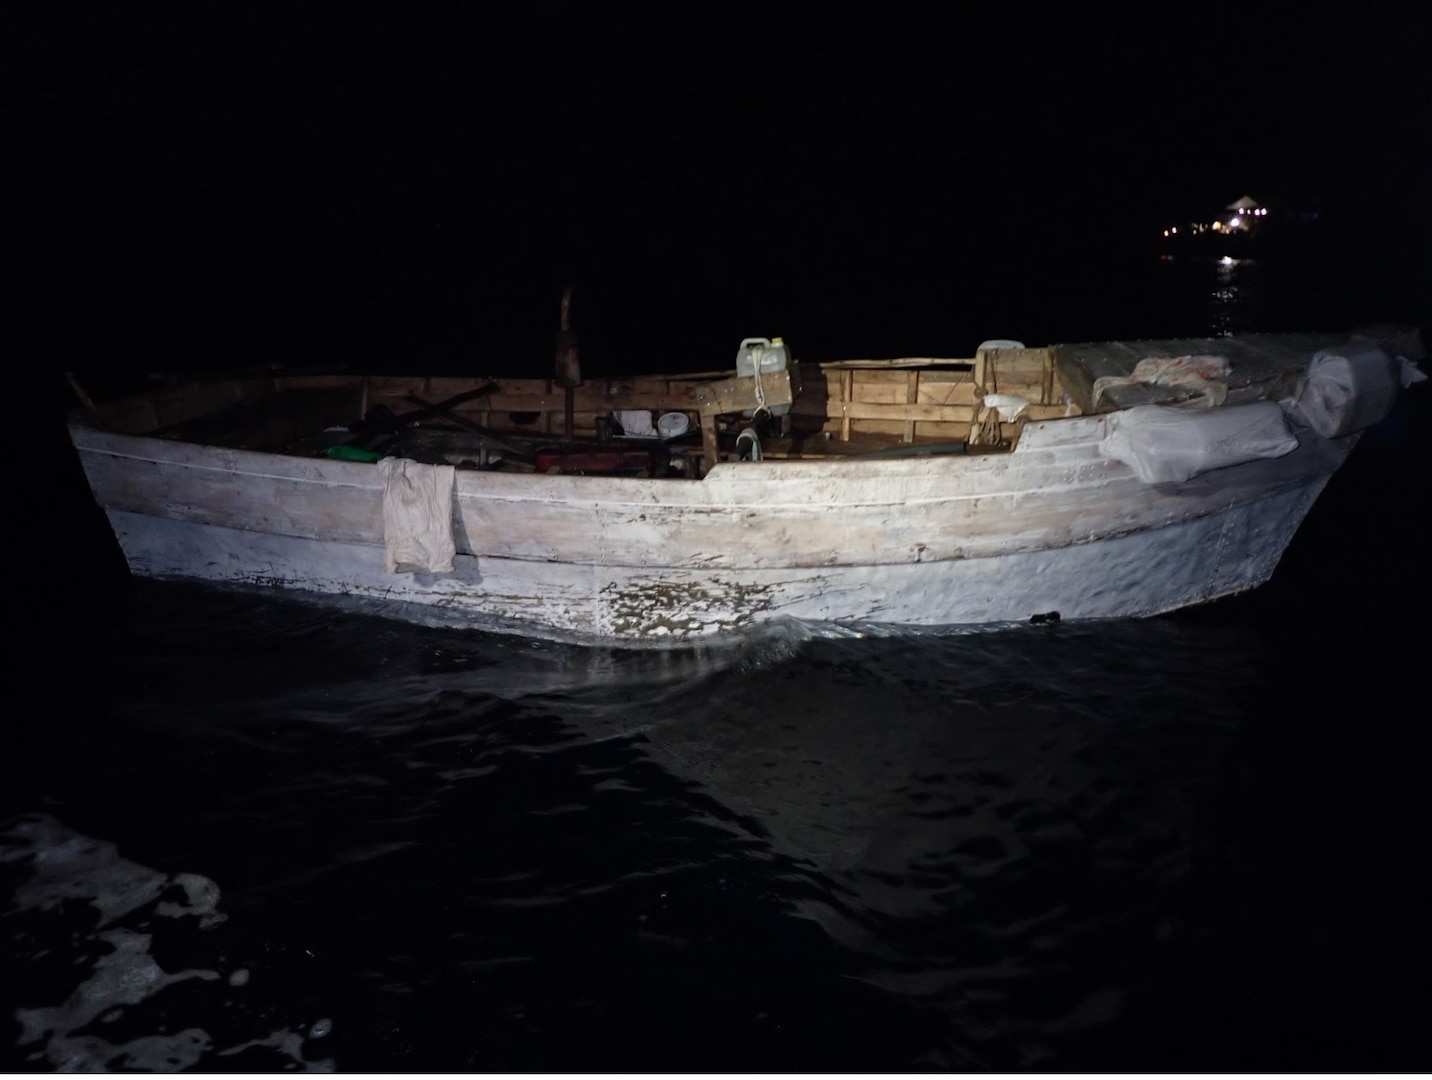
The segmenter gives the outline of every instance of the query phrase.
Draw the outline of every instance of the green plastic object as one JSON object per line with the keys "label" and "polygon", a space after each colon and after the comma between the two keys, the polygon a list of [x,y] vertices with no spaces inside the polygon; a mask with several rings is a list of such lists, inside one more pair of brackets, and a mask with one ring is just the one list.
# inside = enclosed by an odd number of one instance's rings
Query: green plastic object
{"label": "green plastic object", "polygon": [[385,455],[381,453],[354,446],[344,445],[329,446],[324,452],[324,456],[334,459],[371,463],[379,461]]}

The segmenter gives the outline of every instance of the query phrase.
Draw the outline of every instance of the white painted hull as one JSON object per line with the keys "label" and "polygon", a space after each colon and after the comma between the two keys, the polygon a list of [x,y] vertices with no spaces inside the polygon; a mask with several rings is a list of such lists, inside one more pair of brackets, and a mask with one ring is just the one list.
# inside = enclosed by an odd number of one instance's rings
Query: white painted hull
{"label": "white painted hull", "polygon": [[372,465],[215,448],[73,427],[72,434],[91,485],[135,574],[274,586],[431,605],[486,626],[497,620],[544,632],[623,640],[679,639],[736,631],[771,618],[920,627],[1022,621],[1051,610],[1068,619],[1151,615],[1242,591],[1265,583],[1313,502],[1356,440],[1305,436],[1293,454],[1218,470],[1178,485],[1150,485],[1099,452],[1107,418],[1091,416],[1029,424],[1013,453],[864,460],[721,464],[702,481],[458,472],[453,512],[458,555],[451,575],[383,573],[382,481]]}

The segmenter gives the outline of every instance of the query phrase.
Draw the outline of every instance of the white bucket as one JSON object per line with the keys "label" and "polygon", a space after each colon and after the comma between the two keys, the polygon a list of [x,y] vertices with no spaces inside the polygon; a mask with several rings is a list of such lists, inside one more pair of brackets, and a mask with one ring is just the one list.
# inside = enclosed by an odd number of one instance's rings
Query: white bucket
{"label": "white bucket", "polygon": [[684,412],[669,412],[663,414],[658,418],[656,428],[662,438],[669,439],[678,437],[687,433],[690,427],[689,418]]}

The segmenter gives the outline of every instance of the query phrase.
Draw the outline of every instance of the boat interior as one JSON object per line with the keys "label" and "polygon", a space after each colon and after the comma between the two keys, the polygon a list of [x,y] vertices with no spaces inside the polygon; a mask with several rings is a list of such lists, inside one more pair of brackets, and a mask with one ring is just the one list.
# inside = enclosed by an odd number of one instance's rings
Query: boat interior
{"label": "boat interior", "polygon": [[370,460],[393,454],[464,469],[699,478],[719,462],[1009,452],[1029,422],[1120,410],[1144,403],[1178,404],[1200,393],[1186,384],[1148,383],[1133,377],[1140,363],[1151,358],[1216,356],[1227,360],[1219,404],[1282,398],[1293,391],[1313,352],[1348,340],[1348,335],[1249,335],[1240,337],[1025,347],[1017,342],[986,342],[968,359],[913,358],[802,363],[790,357],[780,339],[746,339],[734,370],[678,375],[583,379],[572,356],[559,352],[554,378],[382,376],[283,372],[156,382],[147,391],[97,403],[71,378],[83,406],[74,419],[109,431],[272,453]]}

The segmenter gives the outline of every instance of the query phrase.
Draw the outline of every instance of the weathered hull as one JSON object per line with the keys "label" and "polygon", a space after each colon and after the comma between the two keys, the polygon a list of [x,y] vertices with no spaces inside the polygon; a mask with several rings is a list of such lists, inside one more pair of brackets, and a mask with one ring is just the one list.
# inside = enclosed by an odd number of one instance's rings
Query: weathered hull
{"label": "weathered hull", "polygon": [[623,640],[665,640],[723,633],[779,617],[826,622],[932,626],[1018,621],[1052,610],[1067,619],[1150,615],[1256,587],[1266,581],[1310,507],[1355,440],[1306,437],[1291,455],[1222,469],[1176,485],[1148,485],[1099,451],[1106,418],[1095,416],[1030,424],[1013,453],[881,460],[722,464],[700,482],[462,471],[457,476],[453,523],[458,552],[452,574],[384,574],[382,483],[372,465],[239,451],[75,428],[71,432],[91,485],[135,574],[266,585],[432,605],[480,623],[509,621],[541,631]]}

